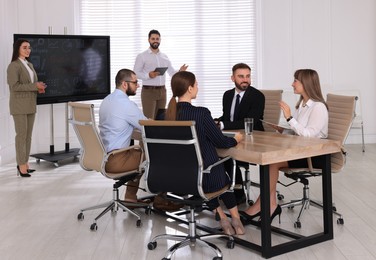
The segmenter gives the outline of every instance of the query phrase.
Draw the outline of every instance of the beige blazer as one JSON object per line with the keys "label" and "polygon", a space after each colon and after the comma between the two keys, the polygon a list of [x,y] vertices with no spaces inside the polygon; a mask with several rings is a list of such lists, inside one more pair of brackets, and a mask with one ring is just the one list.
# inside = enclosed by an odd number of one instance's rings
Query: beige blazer
{"label": "beige blazer", "polygon": [[9,64],[7,71],[7,82],[9,86],[10,90],[10,97],[9,101],[10,113],[12,115],[25,114],[29,114],[36,113],[36,109],[37,89],[36,82],[38,81],[37,76],[32,64],[28,63],[29,67],[31,68],[34,73],[34,83],[31,82],[30,76],[27,70],[20,60],[18,59]]}

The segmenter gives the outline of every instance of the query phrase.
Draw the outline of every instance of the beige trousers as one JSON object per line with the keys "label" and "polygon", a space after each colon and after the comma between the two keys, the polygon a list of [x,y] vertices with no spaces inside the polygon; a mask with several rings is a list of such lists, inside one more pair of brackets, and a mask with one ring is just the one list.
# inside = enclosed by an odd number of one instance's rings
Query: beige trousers
{"label": "beige trousers", "polygon": [[141,98],[143,110],[144,115],[148,118],[152,119],[156,119],[155,118],[159,109],[165,109],[166,103],[166,90],[165,86],[160,88],[142,88],[141,94]]}
{"label": "beige trousers", "polygon": [[14,122],[16,135],[15,139],[16,159],[17,165],[23,165],[27,163],[29,159],[31,147],[32,132],[35,119],[35,113],[31,114],[27,114],[13,115]]}
{"label": "beige trousers", "polygon": [[[131,149],[133,150],[128,150],[121,153],[116,154],[109,157],[105,168],[107,172],[116,173],[120,173],[122,172],[134,170],[139,168],[140,161],[142,154],[141,150]],[[137,193],[139,185],[139,178],[134,180],[128,181],[125,196],[125,200],[133,201],[137,200]]]}

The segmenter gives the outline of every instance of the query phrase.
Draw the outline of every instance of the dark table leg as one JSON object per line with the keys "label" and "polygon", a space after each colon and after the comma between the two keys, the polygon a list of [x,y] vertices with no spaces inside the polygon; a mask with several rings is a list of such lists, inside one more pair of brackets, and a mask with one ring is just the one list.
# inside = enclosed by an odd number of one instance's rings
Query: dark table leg
{"label": "dark table leg", "polygon": [[269,254],[271,253],[271,234],[270,211],[270,187],[269,183],[270,179],[269,174],[269,165],[260,165],[260,170],[259,174],[260,180],[260,191],[261,213],[261,246],[262,250],[261,253],[263,257],[270,258]]}

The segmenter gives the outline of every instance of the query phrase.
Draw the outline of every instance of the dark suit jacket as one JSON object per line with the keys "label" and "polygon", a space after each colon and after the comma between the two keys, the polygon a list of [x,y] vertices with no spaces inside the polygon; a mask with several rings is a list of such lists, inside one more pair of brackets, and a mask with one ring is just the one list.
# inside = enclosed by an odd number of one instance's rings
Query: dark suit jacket
{"label": "dark suit jacket", "polygon": [[7,81],[9,86],[10,92],[9,106],[11,115],[30,114],[36,113],[36,107],[37,93],[38,91],[36,85],[37,80],[37,75],[31,63],[27,63],[34,73],[34,83],[32,83],[29,73],[25,67],[19,59],[18,59],[10,63],[7,70]]}
{"label": "dark suit jacket", "polygon": [[250,85],[245,92],[243,97],[239,105],[238,120],[231,122],[230,117],[231,107],[235,92],[234,88],[225,92],[223,96],[223,114],[218,120],[222,121],[224,125],[224,130],[231,129],[244,129],[244,118],[254,118],[254,129],[257,130],[264,131],[263,125],[260,119],[263,119],[263,116],[265,104],[265,99],[264,94]]}
{"label": "dark suit jacket", "polygon": [[[228,148],[236,146],[238,142],[233,138],[224,136],[221,131],[217,126],[214,121],[209,110],[204,107],[196,107],[187,102],[179,102],[177,105],[177,120],[186,121],[195,121],[197,125],[195,125],[200,147],[202,157],[204,166],[204,169],[219,160],[216,148]],[[205,192],[211,192],[218,191],[231,181],[225,171],[223,164],[218,166],[213,168],[210,174],[204,174],[203,181],[203,188]]]}

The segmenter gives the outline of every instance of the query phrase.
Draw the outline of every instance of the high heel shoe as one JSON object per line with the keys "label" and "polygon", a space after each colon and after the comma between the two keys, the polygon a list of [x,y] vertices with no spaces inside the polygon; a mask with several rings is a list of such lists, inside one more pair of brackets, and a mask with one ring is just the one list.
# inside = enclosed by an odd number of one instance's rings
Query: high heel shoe
{"label": "high heel shoe", "polygon": [[260,216],[261,214],[261,212],[255,213],[257,214],[251,215],[248,214],[244,211],[239,211],[239,214],[244,224],[250,223],[253,219]]}
{"label": "high heel shoe", "polygon": [[26,177],[31,177],[31,176],[28,172],[26,173],[22,173],[20,170],[19,166],[17,166],[17,176]]}
{"label": "high heel shoe", "polygon": [[27,170],[28,173],[32,173],[36,171],[35,169],[27,169]]}
{"label": "high heel shoe", "polygon": [[279,217],[279,224],[281,223],[280,216],[282,212],[282,210],[280,206],[281,205],[277,205],[276,209],[275,209],[270,218],[271,219],[271,223],[272,222],[274,218],[278,215]]}
{"label": "high heel shoe", "polygon": [[220,224],[224,233],[227,235],[234,235],[235,233],[235,231],[230,223],[228,219],[221,219],[220,222]]}
{"label": "high heel shoe", "polygon": [[245,234],[245,230],[243,225],[240,220],[240,218],[232,218],[231,220],[231,224],[234,229],[236,233],[236,235],[241,235]]}

